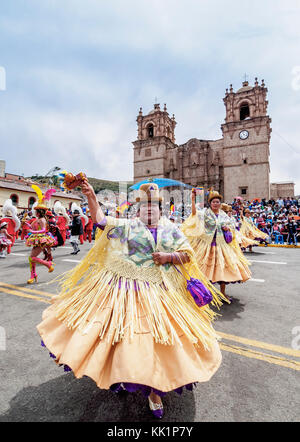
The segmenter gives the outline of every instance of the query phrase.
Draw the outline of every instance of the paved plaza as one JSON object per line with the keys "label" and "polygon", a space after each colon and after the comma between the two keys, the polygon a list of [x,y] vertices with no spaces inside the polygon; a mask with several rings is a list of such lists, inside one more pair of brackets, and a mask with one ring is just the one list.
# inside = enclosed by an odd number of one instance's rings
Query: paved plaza
{"label": "paved plaza", "polygon": [[[210,382],[199,384],[193,392],[185,391],[181,396],[170,392],[163,400],[165,409],[164,422],[189,422],[300,421],[300,384],[299,380],[300,362],[300,333],[299,305],[300,301],[299,275],[300,269],[300,249],[269,247],[256,247],[253,253],[245,253],[250,261],[253,279],[244,284],[235,284],[228,287],[228,293],[233,299],[233,304],[222,306],[219,312],[221,316],[213,325],[219,334],[223,358],[221,366]],[[122,393],[118,395],[108,391],[98,389],[94,382],[86,377],[77,380],[72,373],[65,373],[62,367],[58,367],[49,356],[48,351],[40,345],[40,338],[35,326],[41,321],[42,312],[49,304],[51,295],[57,293],[58,283],[50,281],[71,268],[82,258],[92,245],[85,242],[79,254],[74,257],[69,246],[54,250],[55,271],[50,275],[44,267],[38,269],[38,284],[26,285],[29,274],[28,258],[30,250],[18,239],[11,254],[0,262],[0,325],[2,334],[0,356],[1,393],[0,398],[0,421],[59,421],[76,422],[81,421],[106,422],[154,422],[146,401],[141,394]]]}

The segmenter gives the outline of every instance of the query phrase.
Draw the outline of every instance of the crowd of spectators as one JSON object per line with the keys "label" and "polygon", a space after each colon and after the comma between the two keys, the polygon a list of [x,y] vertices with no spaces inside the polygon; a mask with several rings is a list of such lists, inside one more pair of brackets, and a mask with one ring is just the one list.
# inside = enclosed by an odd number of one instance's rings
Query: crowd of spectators
{"label": "crowd of spectators", "polygon": [[[233,209],[233,214],[239,218],[240,211],[250,208],[252,219],[258,228],[268,234],[270,243],[292,244],[296,245],[300,240],[300,198],[279,198],[275,200],[256,199],[251,201],[242,200],[242,198],[235,198],[231,205]],[[163,214],[172,219],[180,225],[191,213],[191,204],[186,204],[183,208],[182,204],[177,205],[172,212],[170,209],[170,204],[163,206]],[[137,205],[132,205],[122,213],[116,212],[116,205],[109,204],[101,205],[105,214],[120,217],[127,217],[131,218],[137,216]],[[21,220],[25,212],[18,214]],[[69,209],[68,214],[72,219],[72,214]],[[85,206],[83,210],[85,213]]]}
{"label": "crowd of spectators", "polygon": [[233,210],[238,213],[241,206],[242,205],[244,209],[248,207],[251,211],[252,218],[258,228],[269,235],[269,242],[285,244],[297,244],[300,240],[300,198],[279,198],[276,200],[257,199],[252,201],[243,201],[237,197],[232,203]]}

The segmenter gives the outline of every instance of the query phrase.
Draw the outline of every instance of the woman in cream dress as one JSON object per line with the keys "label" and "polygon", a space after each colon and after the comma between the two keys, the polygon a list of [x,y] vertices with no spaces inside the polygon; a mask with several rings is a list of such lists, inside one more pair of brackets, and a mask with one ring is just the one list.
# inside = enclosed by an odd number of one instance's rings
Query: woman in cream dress
{"label": "woman in cream dress", "polygon": [[116,218],[103,214],[92,188],[86,179],[81,189],[87,197],[92,218],[99,228],[94,246],[82,261],[63,279],[61,293],[52,299],[53,304],[43,312],[43,321],[37,327],[43,343],[51,353],[56,363],[72,371],[76,377],[89,376],[103,389],[135,391],[140,390],[148,398],[151,411],[157,419],[163,416],[162,396],[171,391],[182,392],[183,386],[191,390],[196,382],[207,382],[219,368],[221,361],[221,354],[216,334],[211,324],[216,315],[208,305],[199,308],[187,288],[186,275],[197,278],[212,295],[212,303],[219,307],[224,298],[198,269],[193,250],[185,237],[175,225],[160,213],[161,200],[157,185],[149,183],[140,187],[138,216],[132,219]]}
{"label": "woman in cream dress", "polygon": [[201,212],[196,210],[195,201],[195,193],[192,191],[192,212],[189,218],[182,224],[181,229],[188,239],[195,253],[197,262],[200,269],[207,278],[213,283],[220,283],[221,291],[230,301],[230,298],[225,293],[225,288],[227,283],[245,282],[252,276],[246,259],[242,254],[238,254],[233,241],[233,236],[230,230],[232,224],[228,216],[221,208],[221,202],[222,196],[217,192],[211,191],[208,198],[209,207]]}

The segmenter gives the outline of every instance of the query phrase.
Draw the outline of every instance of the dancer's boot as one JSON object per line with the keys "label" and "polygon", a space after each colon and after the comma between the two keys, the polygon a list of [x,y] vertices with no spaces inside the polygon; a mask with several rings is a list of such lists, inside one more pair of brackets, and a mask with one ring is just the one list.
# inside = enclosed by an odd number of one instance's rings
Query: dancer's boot
{"label": "dancer's boot", "polygon": [[36,267],[35,262],[32,261],[33,258],[29,257],[29,263],[30,267],[31,275],[30,279],[26,282],[29,284],[31,284],[35,281],[36,283],[37,281]]}
{"label": "dancer's boot", "polygon": [[33,257],[32,260],[34,262],[39,263],[46,266],[47,267],[49,272],[53,272],[54,268],[54,265],[52,261],[47,261],[37,257]]}

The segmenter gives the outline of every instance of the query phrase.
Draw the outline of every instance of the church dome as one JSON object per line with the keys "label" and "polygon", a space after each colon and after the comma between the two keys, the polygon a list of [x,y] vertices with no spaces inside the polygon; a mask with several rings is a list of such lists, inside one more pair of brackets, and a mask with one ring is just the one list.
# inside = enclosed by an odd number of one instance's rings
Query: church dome
{"label": "church dome", "polygon": [[155,104],[154,105],[154,109],[153,109],[147,114],[149,115],[153,114],[159,111],[160,111],[160,105],[161,104],[157,103]]}
{"label": "church dome", "polygon": [[243,87],[238,90],[237,93],[242,92],[248,91],[253,89],[253,87],[251,86],[245,86],[247,87]]}
{"label": "church dome", "polygon": [[253,88],[251,85],[250,87],[248,81],[244,81],[246,82],[243,82],[243,87],[238,90],[237,93],[248,91],[253,89]]}

